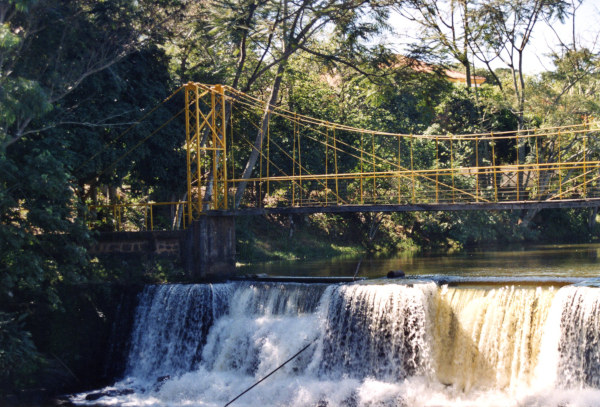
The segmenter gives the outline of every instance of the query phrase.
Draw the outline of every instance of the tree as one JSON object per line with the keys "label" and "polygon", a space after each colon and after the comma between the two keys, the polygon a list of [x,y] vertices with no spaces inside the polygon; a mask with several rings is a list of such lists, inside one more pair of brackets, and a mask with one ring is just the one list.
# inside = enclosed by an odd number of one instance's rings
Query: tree
{"label": "tree", "polygon": [[58,0],[37,1],[33,0],[5,0],[0,3],[0,87],[0,147],[5,149],[26,135],[35,133],[56,125],[56,123],[35,123],[92,75],[109,68],[162,35],[162,28],[181,11],[182,3],[176,0],[159,3],[152,1],[115,0],[102,2],[83,0],[65,2]]}
{"label": "tree", "polygon": [[[478,36],[477,30],[478,26],[474,21],[475,9],[476,5],[470,0],[410,0],[406,2],[402,1],[397,7],[398,12],[407,19],[420,25],[422,29],[422,37],[425,44],[424,48],[436,50],[441,54],[449,53],[465,69],[467,90],[471,88],[471,63],[469,58],[470,52],[470,41],[476,41]],[[422,49],[423,45],[417,47]]]}
{"label": "tree", "polygon": [[[148,137],[181,110],[183,97],[181,93],[166,102],[162,103],[172,92],[173,84],[169,70],[169,59],[158,47],[148,46],[144,50],[132,55],[106,72],[98,73],[64,99],[67,106],[79,105],[75,112],[65,112],[60,106],[48,115],[49,120],[58,121],[67,114],[71,117],[70,123],[47,131],[45,135],[61,141],[70,151],[69,162],[79,187],[77,192],[82,200],[97,204],[93,196],[104,187],[116,188],[122,186],[125,180],[130,190],[128,199],[150,200],[150,194],[153,200],[170,201],[172,195],[179,197],[185,189],[185,151],[181,148],[185,141],[185,135],[181,130],[181,121],[174,120],[134,149],[130,150]],[[137,122],[153,109],[156,109],[142,121]],[[30,136],[35,140],[40,140],[43,136]],[[95,126],[80,123],[99,123]],[[126,154],[125,159],[118,161]]]}
{"label": "tree", "polygon": [[[469,42],[476,57],[487,66],[491,74],[496,75],[490,64],[494,60],[498,59],[510,70],[511,84],[510,92],[513,92],[513,97],[514,104],[510,107],[512,114],[517,118],[519,131],[525,128],[525,101],[526,85],[524,67],[525,48],[530,44],[533,32],[538,23],[556,18],[563,22],[567,5],[564,0],[495,0],[486,3],[478,10],[476,17],[480,25],[477,30],[482,32],[474,40]],[[502,81],[497,80],[501,89],[505,86]]]}
{"label": "tree", "polygon": [[[86,225],[87,211],[81,198],[86,192],[84,187],[74,182],[71,172],[77,162],[76,142],[90,141],[90,135],[98,136],[116,124],[110,120],[122,117],[117,105],[112,112],[101,88],[112,79],[115,86],[115,71],[118,63],[160,37],[164,24],[180,11],[181,3],[174,1],[165,2],[117,0],[101,2],[83,0],[67,2],[63,1],[8,0],[0,2],[0,324],[0,365],[10,373],[36,359],[21,317],[39,307],[62,308],[57,289],[60,284],[80,282],[95,278],[86,249],[92,243],[91,234]],[[113,76],[102,84],[97,75],[110,72]],[[76,94],[85,86],[88,94]],[[104,115],[93,117],[100,109]],[[81,128],[93,131],[87,134]]]}
{"label": "tree", "polygon": [[[277,102],[282,82],[290,57],[300,50],[312,54],[323,55],[317,51],[311,49],[311,43],[316,35],[322,32],[325,27],[331,24],[337,29],[336,33],[341,36],[351,37],[353,42],[360,42],[377,31],[373,27],[380,25],[386,15],[385,11],[379,7],[378,3],[361,0],[326,0],[318,2],[304,0],[298,3],[292,3],[285,0],[269,14],[277,30],[273,30],[274,37],[270,38],[267,48],[273,59],[259,72],[263,72],[272,67],[277,67],[262,117],[261,123],[254,143],[254,147],[243,171],[241,178],[245,180],[250,177],[257,161],[273,110]],[[243,181],[238,184],[234,200],[235,208],[239,205],[247,183]],[[374,22],[361,22],[361,17],[370,10]]]}

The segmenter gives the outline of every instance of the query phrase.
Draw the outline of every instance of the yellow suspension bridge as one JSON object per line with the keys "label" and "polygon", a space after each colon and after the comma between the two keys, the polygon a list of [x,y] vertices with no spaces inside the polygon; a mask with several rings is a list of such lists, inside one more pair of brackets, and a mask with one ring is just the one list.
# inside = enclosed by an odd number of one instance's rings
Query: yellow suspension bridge
{"label": "yellow suspension bridge", "polygon": [[[586,120],[581,124],[539,129],[459,135],[425,135],[388,133],[357,128],[301,115],[267,103],[228,86],[188,83],[174,93],[185,93],[185,106],[178,115],[185,114],[187,169],[187,194],[182,202],[149,202],[89,206],[94,220],[99,212],[112,217],[117,230],[155,229],[156,206],[171,205],[176,208],[177,227],[184,227],[204,215],[250,215],[274,213],[373,212],[445,210],[491,210],[600,206],[600,148],[598,123]],[[253,153],[257,158],[246,179],[236,167],[236,162],[246,164]],[[234,196],[241,183],[246,186],[236,208]]]}

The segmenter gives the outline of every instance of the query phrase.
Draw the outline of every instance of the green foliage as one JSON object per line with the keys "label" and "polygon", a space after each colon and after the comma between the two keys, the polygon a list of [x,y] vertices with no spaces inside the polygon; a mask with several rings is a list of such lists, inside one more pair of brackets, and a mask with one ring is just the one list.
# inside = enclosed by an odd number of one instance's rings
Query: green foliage
{"label": "green foliage", "polygon": [[22,12],[26,11],[32,6],[36,4],[39,0],[8,0],[8,4],[13,5],[17,10]]}
{"label": "green foliage", "polygon": [[5,307],[19,307],[26,302],[42,298],[53,307],[59,307],[59,301],[55,289],[60,282],[76,282],[86,279],[84,272],[87,262],[86,250],[82,247],[90,242],[90,234],[85,225],[83,216],[84,212],[74,194],[75,186],[71,184],[63,163],[49,152],[33,148],[28,152],[23,151],[16,161],[0,153],[0,205],[2,225],[0,229],[0,270],[2,277],[0,288],[0,298]]}
{"label": "green foliage", "polygon": [[307,259],[323,257],[331,257],[343,254],[358,254],[365,250],[361,243],[359,234],[352,219],[333,215],[318,214],[309,216],[292,216],[293,223],[290,231],[289,218],[275,216],[271,217],[236,217],[236,231],[237,247],[236,260],[241,263],[249,263],[269,261]]}
{"label": "green foliage", "polygon": [[[181,100],[165,105],[97,159],[82,167],[83,163],[102,149],[133,123],[170,94],[172,86],[168,57],[159,49],[161,24],[177,14],[179,1],[149,2],[111,0],[105,2],[13,1],[1,6],[7,19],[0,27],[0,200],[0,302],[2,311],[28,313],[44,308],[62,309],[58,288],[64,284],[91,281],[102,277],[101,270],[91,265],[86,249],[94,240],[85,222],[89,215],[84,204],[99,185],[121,186],[124,179],[128,180],[131,198],[154,193],[157,199],[165,200],[185,189],[174,179],[183,179],[184,156],[181,150],[184,134],[168,128],[137,151],[121,166],[116,166],[99,180],[99,173],[173,115]],[[156,43],[128,58],[133,52],[149,43],[148,31]],[[160,266],[162,275],[171,273],[166,266]]]}
{"label": "green foliage", "polygon": [[12,126],[19,117],[27,117],[38,118],[49,112],[52,106],[47,100],[47,98],[41,86],[35,81],[28,80],[23,78],[17,78],[15,79],[7,79],[0,90],[0,120],[7,126]]}
{"label": "green foliage", "polygon": [[[360,3],[334,2],[331,8],[323,8],[324,2],[224,1],[220,2],[154,1],[150,0],[62,1],[8,0],[0,8],[11,11],[0,28],[0,369],[29,371],[38,362],[22,319],[15,317],[44,309],[62,309],[60,290],[65,284],[97,281],[173,282],[186,278],[178,265],[166,260],[141,260],[135,264],[91,260],[85,250],[94,238],[84,222],[94,215],[98,225],[108,226],[112,220],[104,214],[88,214],[85,204],[107,201],[133,202],[181,200],[187,189],[184,120],[183,115],[119,160],[183,108],[181,93],[140,122],[136,123],[186,81],[232,84],[263,100],[271,92],[279,57],[285,66],[278,103],[292,112],[354,127],[398,133],[453,134],[578,123],[586,116],[600,116],[598,85],[600,63],[597,52],[567,43],[553,53],[554,69],[534,76],[508,69],[474,73],[487,77],[486,84],[473,90],[448,82],[439,67],[429,73],[398,66],[398,58],[378,42],[378,36],[386,30],[387,2]],[[462,245],[597,236],[588,230],[587,211],[544,211],[522,226],[523,212],[473,212],[330,215],[238,219],[239,261],[255,261],[315,257],[367,250],[379,251],[448,245]],[[434,141],[414,141],[414,161],[403,154],[400,165],[422,169],[447,168],[454,166],[473,164],[475,152],[472,143],[441,143],[436,161]],[[528,2],[493,1],[481,10],[487,13],[477,21],[482,48],[491,53],[503,38],[492,35],[491,16],[519,15],[518,30],[532,13]],[[376,154],[391,162],[410,147],[406,138],[399,141],[338,131],[337,137],[357,148],[362,141],[373,144]],[[302,164],[311,173],[323,173],[334,165],[333,157],[323,161],[319,143],[304,138]],[[249,112],[246,119],[234,112],[234,146],[243,146],[256,135],[250,121],[259,122],[262,112]],[[278,142],[287,152],[293,151],[293,129],[290,123],[275,117],[269,130],[282,136]],[[306,15],[327,29],[307,38],[289,23],[295,15]],[[495,146],[498,164],[515,164],[516,145],[499,141]],[[357,172],[361,169],[358,157],[345,156],[336,163],[342,172]],[[273,148],[270,158],[283,172],[292,173],[289,157]],[[449,52],[438,37],[436,47],[418,55],[442,61]],[[249,150],[235,147],[235,172],[239,176],[249,158]],[[564,1],[546,1],[543,16],[564,15]],[[168,228],[173,222],[168,206],[156,211],[156,224]],[[466,71],[469,51],[455,49],[451,52]],[[142,212],[128,214],[132,224],[142,225]],[[284,4],[306,14],[289,12],[289,17],[280,18]],[[290,191],[270,190],[274,202]],[[375,185],[379,192],[397,187],[395,183]],[[458,187],[472,188],[465,179],[455,178]],[[531,159],[532,145],[524,145],[525,160]],[[480,145],[479,159],[486,164],[485,145]],[[349,183],[348,191],[357,191],[358,185]],[[388,162],[381,169],[395,170]],[[523,77],[523,86],[514,82]]]}
{"label": "green foliage", "polygon": [[547,242],[566,241],[574,243],[590,242],[596,239],[600,236],[600,231],[596,225],[596,229],[590,230],[589,223],[592,209],[580,209],[558,210],[556,209],[543,211],[533,220],[534,226],[540,230],[540,239]]}
{"label": "green foliage", "polygon": [[[24,320],[27,316],[27,314],[18,315],[13,313],[7,313],[0,311],[0,378],[4,383],[9,382],[17,387],[21,387],[27,384],[31,374],[40,367],[42,359],[40,355],[37,351],[30,334],[25,328],[25,324]],[[0,385],[0,390],[4,386]]]}
{"label": "green foliage", "polygon": [[[185,152],[182,148],[186,134],[182,131],[183,119],[175,120],[127,155],[126,159],[115,162],[181,110],[184,95],[180,94],[167,103],[161,104],[172,92],[172,83],[168,68],[169,61],[164,52],[155,47],[150,47],[131,57],[109,71],[102,72],[87,81],[65,99],[66,106],[79,105],[78,109],[69,115],[73,123],[48,132],[54,139],[60,139],[63,146],[69,146],[70,160],[78,185],[94,185],[95,189],[102,186],[121,187],[125,182],[130,187],[128,198],[137,201],[152,194],[155,201],[170,201],[172,194],[180,198],[186,189],[185,179]],[[153,108],[161,105],[158,109],[134,128],[127,130]],[[91,199],[92,189],[78,191],[83,200]],[[52,115],[58,119],[68,114],[63,108]],[[84,123],[106,123],[98,126],[89,126]]]}

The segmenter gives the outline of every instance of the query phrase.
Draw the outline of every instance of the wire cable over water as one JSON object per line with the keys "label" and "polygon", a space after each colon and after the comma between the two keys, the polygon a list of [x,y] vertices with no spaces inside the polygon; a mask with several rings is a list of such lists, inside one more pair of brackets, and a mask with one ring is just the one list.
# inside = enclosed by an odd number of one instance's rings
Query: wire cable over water
{"label": "wire cable over water", "polygon": [[278,367],[272,371],[253,385],[244,391],[226,404],[224,407],[227,407],[242,396],[251,390],[259,384],[265,380],[279,370],[298,356],[311,346],[318,338],[314,338],[311,342],[298,352]]}
{"label": "wire cable over water", "polygon": [[[106,405],[134,405],[152,407],[202,405],[208,407],[228,407],[237,401],[239,406],[356,407],[438,406],[471,407],[563,406],[597,407],[600,399],[600,376],[598,372],[598,331],[600,291],[597,287],[569,286],[561,288],[511,285],[488,288],[438,286],[431,282],[413,280],[410,284],[375,281],[368,283],[333,285],[317,284],[240,282],[210,285],[169,285],[145,287],[136,310],[125,376],[110,389],[134,391],[106,401]],[[88,405],[84,393],[73,398],[77,405]],[[280,375],[265,386],[257,386],[278,371]],[[157,378],[166,375],[173,378],[159,385]],[[319,339],[299,344],[299,337]],[[253,389],[252,398],[239,399]]]}
{"label": "wire cable over water", "polygon": [[174,115],[148,136],[139,142],[133,147],[130,149],[123,155],[112,163],[96,176],[99,177],[102,175],[123,159],[142,144],[161,130],[172,121],[185,111],[185,109],[183,109]]}

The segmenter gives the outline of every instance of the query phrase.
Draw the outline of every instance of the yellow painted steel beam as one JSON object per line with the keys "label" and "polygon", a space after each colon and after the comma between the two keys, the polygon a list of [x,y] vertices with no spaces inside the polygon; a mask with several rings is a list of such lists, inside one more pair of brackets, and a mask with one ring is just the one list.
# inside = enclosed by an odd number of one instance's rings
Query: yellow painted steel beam
{"label": "yellow painted steel beam", "polygon": [[[410,200],[414,204],[433,202],[495,202],[513,200],[520,202],[539,200],[545,196],[547,200],[566,200],[575,197],[600,197],[599,181],[600,157],[592,151],[587,152],[589,132],[600,131],[599,123],[585,120],[583,124],[540,129],[458,135],[418,135],[380,132],[332,123],[293,113],[275,106],[271,115],[293,123],[292,148],[282,148],[287,139],[281,139],[267,123],[266,147],[261,143],[260,151],[259,176],[243,180],[235,177],[234,142],[241,139],[253,149],[254,145],[242,135],[234,138],[233,110],[242,112],[235,119],[245,118],[256,128],[261,129],[244,111],[258,118],[265,102],[226,86],[189,83],[185,87],[185,115],[187,183],[187,202],[173,202],[101,205],[90,206],[91,210],[108,210],[112,212],[116,230],[131,228],[126,211],[135,209],[143,211],[145,229],[154,229],[153,206],[176,205],[184,210],[183,226],[204,214],[206,210],[227,210],[229,187],[245,181],[258,183],[261,197],[264,183],[268,195],[273,195],[275,190],[283,191],[279,202],[290,206],[323,205],[346,205],[350,202],[367,203],[402,203],[402,191],[410,189]],[[302,163],[301,134],[304,138],[323,145],[325,174],[311,173]],[[435,168],[415,169],[415,139],[422,140],[418,145],[429,148],[435,143]],[[515,140],[517,164],[497,163],[496,144],[502,140]],[[461,141],[475,142],[474,165],[461,166],[457,160],[465,146]],[[383,145],[391,145],[388,137],[397,137],[398,158],[378,155],[376,139]],[[291,160],[291,175],[285,173],[273,159],[271,145]],[[449,168],[441,168],[439,142],[449,141]],[[407,137],[410,160],[410,169],[402,166],[402,139]],[[359,171],[349,171],[340,155],[356,160]],[[480,157],[480,142],[491,144],[491,156]],[[523,158],[519,149],[522,144],[531,151]],[[244,147],[235,146],[238,158],[244,156]],[[563,154],[563,143],[565,148],[575,148],[569,157]],[[339,136],[348,133],[355,135],[354,142]],[[371,139],[365,146],[364,135],[369,135]],[[228,173],[228,158],[231,162],[231,178]],[[231,124],[230,144],[226,134]],[[364,180],[373,185],[365,190]],[[329,197],[335,193],[335,203]],[[488,175],[494,180],[491,187]],[[466,158],[468,164],[474,157]],[[335,182],[335,192],[330,187]],[[552,154],[558,159],[552,162]]]}

